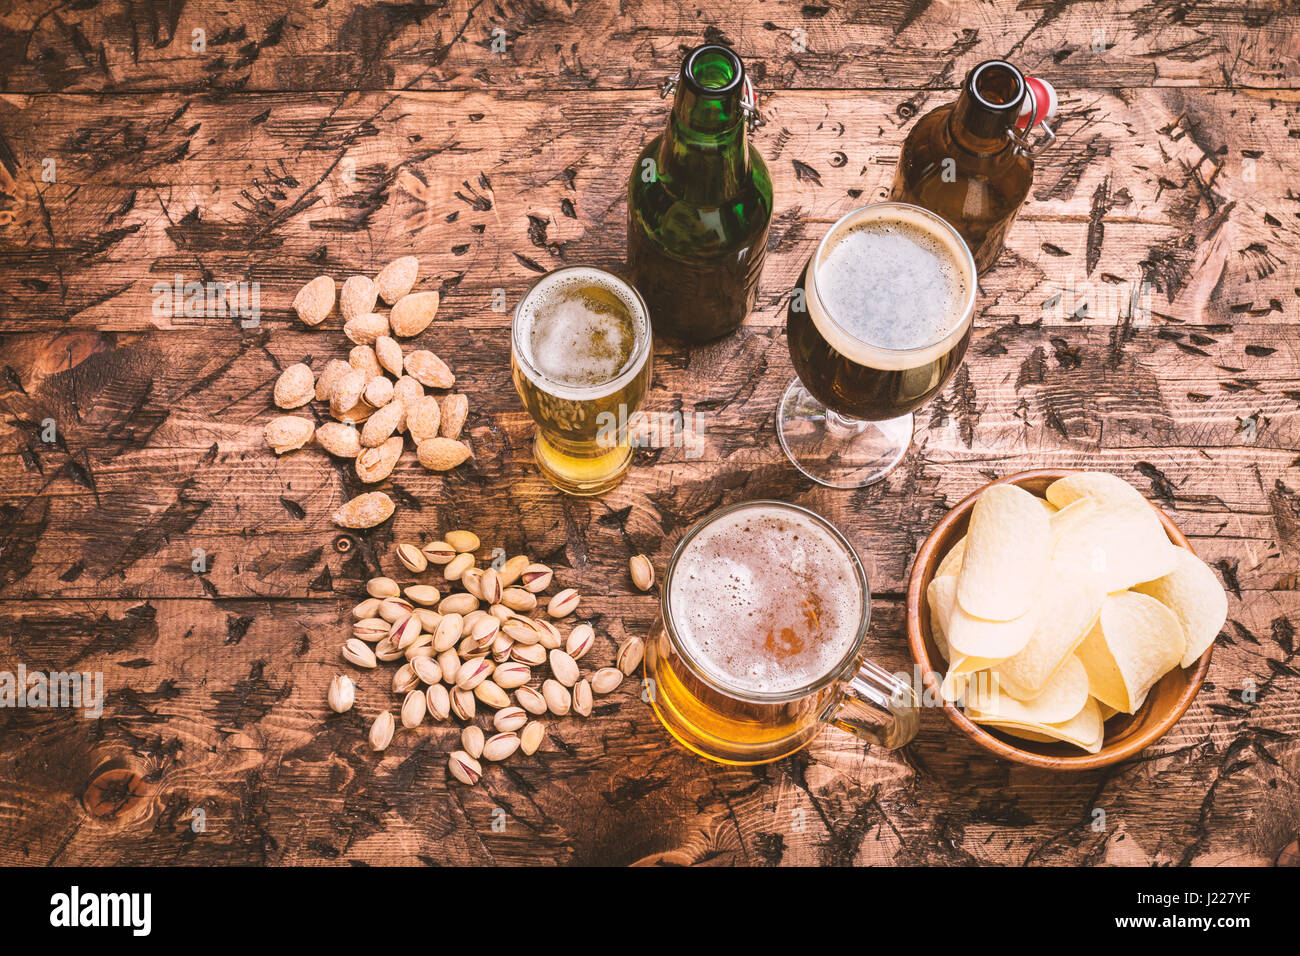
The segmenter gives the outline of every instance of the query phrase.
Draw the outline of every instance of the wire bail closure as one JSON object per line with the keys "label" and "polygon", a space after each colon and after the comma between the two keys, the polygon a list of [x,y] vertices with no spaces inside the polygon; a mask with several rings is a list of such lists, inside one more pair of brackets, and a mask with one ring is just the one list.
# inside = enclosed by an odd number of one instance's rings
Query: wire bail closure
{"label": "wire bail closure", "polygon": [[[742,94],[741,109],[746,121],[748,130],[751,132],[767,124],[759,109],[756,91],[747,74],[744,80],[744,89]],[[679,81],[676,76],[669,76],[663,80],[660,86],[660,97],[665,98],[674,94],[678,86]]]}
{"label": "wire bail closure", "polygon": [[759,109],[757,93],[747,73],[744,82],[744,91],[742,97],[741,108],[746,117],[749,131],[753,131],[760,127],[765,126],[766,122]]}
{"label": "wire bail closure", "polygon": [[[1037,140],[1031,139],[1034,128],[1026,129],[1023,134],[1014,126],[1007,130],[1007,135],[1019,149],[1031,158],[1034,158],[1054,143],[1057,137],[1054,131],[1048,124],[1048,118],[1045,114],[1036,126],[1042,130]],[[1031,101],[1030,117],[1037,115],[1037,98],[1031,85],[1026,84],[1025,92]]]}

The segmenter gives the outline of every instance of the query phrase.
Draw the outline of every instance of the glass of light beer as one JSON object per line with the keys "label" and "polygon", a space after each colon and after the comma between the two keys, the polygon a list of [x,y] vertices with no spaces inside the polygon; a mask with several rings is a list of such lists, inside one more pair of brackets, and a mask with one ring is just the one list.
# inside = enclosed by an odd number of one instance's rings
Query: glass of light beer
{"label": "glass of light beer", "polygon": [[639,411],[649,389],[652,370],[651,329],[646,305],[633,286],[616,276],[594,267],[563,267],[542,277],[528,290],[515,310],[512,328],[512,378],[525,407],[538,427],[533,454],[540,471],[559,489],[571,495],[597,495],[617,485],[623,479],[633,454],[628,439],[628,423]]}
{"label": "glass of light beer", "polygon": [[826,722],[890,750],[913,739],[920,720],[916,696],[910,685],[863,658],[863,647],[868,629],[870,594],[866,574],[854,549],[833,525],[809,509],[779,501],[757,500],[720,508],[696,524],[677,545],[662,583],[660,616],[649,637],[644,660],[648,696],[663,725],[682,745],[707,758],[727,764],[755,764],[779,759],[801,749]]}
{"label": "glass of light beer", "polygon": [[913,437],[913,413],[946,385],[964,357],[974,316],[977,284],[974,257],[957,230],[929,210],[903,203],[883,202],[851,211],[832,226],[808,262],[791,296],[787,317],[787,341],[797,377],[782,397],[776,426],[783,449],[798,469],[820,484],[843,488],[864,487],[882,479],[905,456]]}

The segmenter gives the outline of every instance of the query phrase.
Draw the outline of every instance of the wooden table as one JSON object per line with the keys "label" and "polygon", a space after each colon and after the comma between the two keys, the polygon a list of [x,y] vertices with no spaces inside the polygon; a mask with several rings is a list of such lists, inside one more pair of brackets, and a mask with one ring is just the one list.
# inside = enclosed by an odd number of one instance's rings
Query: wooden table
{"label": "wooden table", "polygon": [[[0,863],[852,863],[1167,864],[1269,863],[1296,838],[1300,813],[1300,672],[1296,658],[1300,576],[1300,188],[1300,15],[1279,3],[978,4],[555,2],[91,2],[62,5],[16,0],[0,18],[0,311],[3,444],[0,448],[0,668],[102,671],[108,699],[97,721],[66,710],[0,710]],[[580,588],[600,636],[591,660],[606,664],[623,636],[647,631],[657,600],[630,587],[627,557],[645,551],[659,567],[688,525],[723,502],[770,496],[804,503],[831,517],[861,548],[874,589],[871,654],[893,669],[911,668],[901,627],[904,579],[919,542],[945,510],[991,476],[1047,465],[1104,469],[1130,480],[1169,512],[1224,579],[1232,603],[1207,685],[1183,720],[1139,760],[1101,772],[1058,776],[1000,762],[965,742],[938,712],[925,712],[917,741],[891,755],[827,730],[801,755],[752,770],[707,765],[671,743],[630,680],[588,719],[553,720],[540,754],[493,767],[474,789],[447,783],[451,724],[400,733],[382,757],[366,746],[368,721],[391,701],[387,671],[361,676],[359,706],[343,717],[326,711],[323,695],[365,578],[398,569],[392,545],[460,526],[554,564],[563,582]],[[666,122],[656,85],[702,37],[732,43],[748,62],[769,124],[755,137],[773,174],[777,201],[759,307],[738,335],[694,351],[658,346],[651,408],[705,413],[705,454],[643,450],[624,485],[596,502],[564,499],[539,479],[508,370],[508,315],[492,308],[496,288],[512,303],[538,273],[566,263],[618,266],[624,253],[626,180],[635,151]],[[782,331],[786,295],[817,239],[842,212],[885,195],[902,138],[918,115],[948,100],[971,65],[1005,55],[1061,90],[1060,142],[1042,157],[1032,193],[983,289],[971,350],[948,390],[921,414],[914,450],[883,485],[851,493],[812,487],[780,454],[772,412],[792,373]],[[399,504],[395,519],[367,533],[342,534],[328,516],[361,488],[352,471],[311,448],[276,459],[261,440],[279,368],[346,356],[337,320],[314,332],[292,317],[291,297],[313,275],[367,273],[410,252],[444,302],[424,341],[452,363],[471,402],[472,464],[443,477],[405,457],[385,488]],[[152,284],[183,279],[259,282],[262,320],[155,317]],[[1151,283],[1152,318],[1043,313],[1056,288],[1068,282],[1107,290]]]}

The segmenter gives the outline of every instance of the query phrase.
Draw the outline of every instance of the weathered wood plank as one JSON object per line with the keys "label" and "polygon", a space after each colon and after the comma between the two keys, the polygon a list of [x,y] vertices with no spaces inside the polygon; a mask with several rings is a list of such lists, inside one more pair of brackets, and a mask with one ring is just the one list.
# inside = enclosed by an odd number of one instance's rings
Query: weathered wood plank
{"label": "weathered wood plank", "polygon": [[[326,601],[0,602],[0,667],[103,672],[107,694],[102,720],[92,721],[65,710],[0,710],[0,863],[139,863],[625,863],[652,856],[744,863],[1100,862],[1157,863],[1267,862],[1294,832],[1300,752],[1294,637],[1287,624],[1300,612],[1294,593],[1281,593],[1236,615],[1218,649],[1210,682],[1182,722],[1138,761],[1106,772],[1054,775],[992,760],[956,735],[938,712],[924,713],[920,737],[904,754],[884,755],[829,729],[799,756],[754,770],[711,766],[671,744],[631,682],[602,702],[591,719],[552,719],[540,755],[493,768],[473,791],[448,783],[444,757],[457,738],[452,724],[402,731],[382,757],[365,744],[367,725],[381,707],[393,707],[387,670],[360,674],[357,708],[337,716],[324,708],[324,686],[339,665],[336,648],[343,609]],[[876,601],[871,653],[890,669],[909,670],[897,602]],[[592,589],[596,611],[613,610],[628,634],[650,627],[655,601],[618,582],[605,597]],[[138,795],[92,819],[83,799],[92,781],[113,768],[138,774]],[[592,659],[604,664],[615,652],[603,629]],[[1247,678],[1258,690],[1253,705],[1238,699]],[[1106,810],[1107,828],[1093,831],[1093,808]],[[204,810],[206,831],[192,830],[194,809]]]}
{"label": "weathered wood plank", "polygon": [[155,0],[127,4],[90,0],[54,10],[34,0],[16,0],[0,19],[0,45],[7,57],[0,91],[190,91],[410,89],[577,89],[651,87],[677,69],[684,51],[705,40],[727,42],[741,52],[762,89],[952,87],[976,62],[1004,56],[1066,88],[1183,85],[1293,88],[1300,73],[1300,16],[1288,3],[1217,0],[1172,6],[1139,0],[1105,3],[999,2],[951,5],[895,0],[835,4],[777,0],[762,3],[722,0],[702,9],[658,0],[622,2],[440,0],[434,3],[310,2],[267,4],[249,0],[180,3]]}
{"label": "weathered wood plank", "polygon": [[[1,393],[10,421],[0,465],[9,543],[0,554],[0,595],[94,597],[110,586],[115,594],[142,597],[308,594],[353,589],[380,566],[392,568],[391,545],[462,522],[504,536],[503,545],[580,564],[601,554],[616,567],[630,536],[641,549],[665,559],[677,535],[712,506],[749,497],[796,497],[824,511],[867,549],[876,590],[899,592],[919,542],[946,509],[994,475],[1052,465],[1109,469],[1130,479],[1168,509],[1212,562],[1226,561],[1241,588],[1266,590],[1294,580],[1300,544],[1300,431],[1294,366],[1284,357],[1300,352],[1300,333],[1290,326],[1263,327],[1279,350],[1236,377],[1220,371],[1228,357],[1188,355],[1153,328],[1140,329],[1116,351],[1102,328],[982,328],[955,383],[920,416],[916,447],[902,470],[877,489],[851,494],[812,490],[784,458],[772,432],[772,411],[792,374],[783,338],[776,329],[747,329],[723,344],[687,353],[661,346],[648,410],[693,413],[701,442],[690,447],[643,450],[626,484],[594,504],[568,501],[539,479],[530,452],[531,427],[510,385],[508,337],[503,317],[490,333],[440,321],[419,342],[449,357],[472,404],[468,433],[474,463],[446,477],[426,472],[408,454],[385,484],[403,505],[394,521],[363,536],[370,544],[361,552],[341,556],[328,515],[363,488],[350,466],[313,447],[276,459],[263,444],[262,427],[275,413],[269,394],[278,368],[306,358],[318,369],[350,345],[339,333],[286,329],[185,339],[179,331],[50,350],[41,336],[23,336],[13,354],[32,370],[75,354],[75,364]],[[196,576],[189,567],[195,547],[209,554],[208,573]],[[56,442],[42,440],[46,422],[54,422]]]}
{"label": "weathered wood plank", "polygon": [[[460,316],[489,325],[495,288],[516,295],[539,271],[575,261],[613,265],[623,260],[626,177],[636,150],[664,124],[664,106],[651,95],[624,106],[613,93],[520,97],[467,94],[349,95],[343,101],[308,95],[238,97],[227,101],[152,96],[126,105],[118,98],[21,97],[0,107],[14,157],[7,226],[0,219],[0,332],[79,327],[128,332],[174,324],[154,313],[152,286],[175,278],[258,281],[264,321],[287,319],[296,286],[320,271],[375,270],[396,253],[416,252],[445,289],[454,288]],[[1031,322],[1051,306],[1050,322],[1114,325],[1119,299],[1148,282],[1151,310],[1164,320],[1213,324],[1292,321],[1298,298],[1286,264],[1300,259],[1297,200],[1288,173],[1300,103],[1188,90],[1138,90],[1067,96],[1061,144],[1043,156],[1034,187],[998,267],[982,283],[991,314]],[[885,195],[905,130],[890,95],[796,92],[772,97],[770,124],[757,138],[774,177],[777,203],[758,323],[779,324],[781,300],[827,225],[845,211]],[[54,160],[57,182],[43,183],[39,172],[45,157]],[[934,94],[919,105],[927,109],[946,97]]]}
{"label": "weathered wood plank", "polygon": [[[1294,170],[1300,13],[1272,4],[866,4],[722,3],[714,29],[694,11],[663,3],[417,4],[112,4],[89,2],[52,10],[21,2],[0,19],[0,222],[0,667],[100,669],[111,691],[101,720],[39,710],[0,711],[0,862],[397,863],[1267,863],[1300,826],[1300,671],[1294,656],[1300,569],[1300,443]],[[494,769],[473,791],[446,784],[451,728],[404,733],[382,759],[365,746],[366,719],[391,702],[385,673],[365,675],[358,711],[338,718],[322,705],[349,608],[373,572],[397,572],[391,545],[461,524],[546,560],[583,593],[605,663],[621,637],[650,627],[656,599],[631,592],[625,566],[634,551],[663,562],[687,525],[722,502],[767,496],[803,502],[829,515],[861,549],[874,589],[871,653],[890,668],[908,668],[900,596],[914,549],[943,511],[992,476],[1040,466],[1097,467],[1126,477],[1174,516],[1229,588],[1230,611],[1207,686],[1180,724],[1138,761],[1097,775],[1048,775],[991,759],[927,712],[916,743],[890,756],[828,730],[802,755],[756,771],[712,767],[671,745],[630,682],[589,721],[554,721],[540,757]],[[617,266],[623,255],[625,177],[635,150],[662,127],[665,108],[650,89],[702,33],[737,44],[763,90],[769,124],[756,138],[774,174],[778,206],[758,309],[738,336],[695,351],[660,342],[650,409],[701,413],[702,447],[643,450],[623,486],[594,503],[560,498],[528,459],[531,429],[508,383],[508,316],[492,307],[498,289],[510,305],[538,272],[569,262]],[[1042,157],[1033,193],[996,268],[981,281],[981,310],[965,367],[919,419],[916,448],[883,485],[854,494],[811,488],[779,453],[771,413],[791,373],[782,330],[786,293],[829,222],[885,193],[903,135],[978,59],[1006,53],[1063,89],[1061,142]],[[421,257],[427,286],[443,291],[443,315],[421,340],[450,359],[471,402],[472,465],[440,478],[405,460],[384,487],[400,502],[394,521],[367,533],[343,535],[327,515],[361,487],[349,469],[311,448],[276,460],[260,440],[278,367],[345,355],[336,320],[311,333],[290,318],[290,297],[313,274],[370,272],[405,251]],[[175,277],[257,281],[262,321],[153,315],[153,283]],[[1151,283],[1150,316],[1124,318],[1114,293]],[[186,52],[194,27],[207,30],[207,56]],[[492,27],[506,29],[506,54],[490,51]],[[807,51],[788,51],[794,29],[807,29]],[[1091,287],[1086,311],[1062,286]]]}

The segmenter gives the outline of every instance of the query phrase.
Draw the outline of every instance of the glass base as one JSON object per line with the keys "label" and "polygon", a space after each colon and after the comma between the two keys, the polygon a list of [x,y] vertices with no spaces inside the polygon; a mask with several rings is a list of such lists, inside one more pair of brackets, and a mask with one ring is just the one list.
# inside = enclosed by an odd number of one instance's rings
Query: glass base
{"label": "glass base", "polygon": [[626,445],[617,446],[607,452],[580,456],[566,453],[539,434],[534,441],[534,459],[541,473],[556,487],[564,493],[575,496],[595,496],[614,488],[623,480],[631,463],[632,449]]}
{"label": "glass base", "polygon": [[820,484],[836,488],[862,488],[880,481],[900,462],[910,447],[914,426],[914,416],[910,413],[895,419],[880,421],[859,421],[839,415],[818,400],[795,378],[784,394],[777,413],[777,433],[783,450],[799,471]]}

